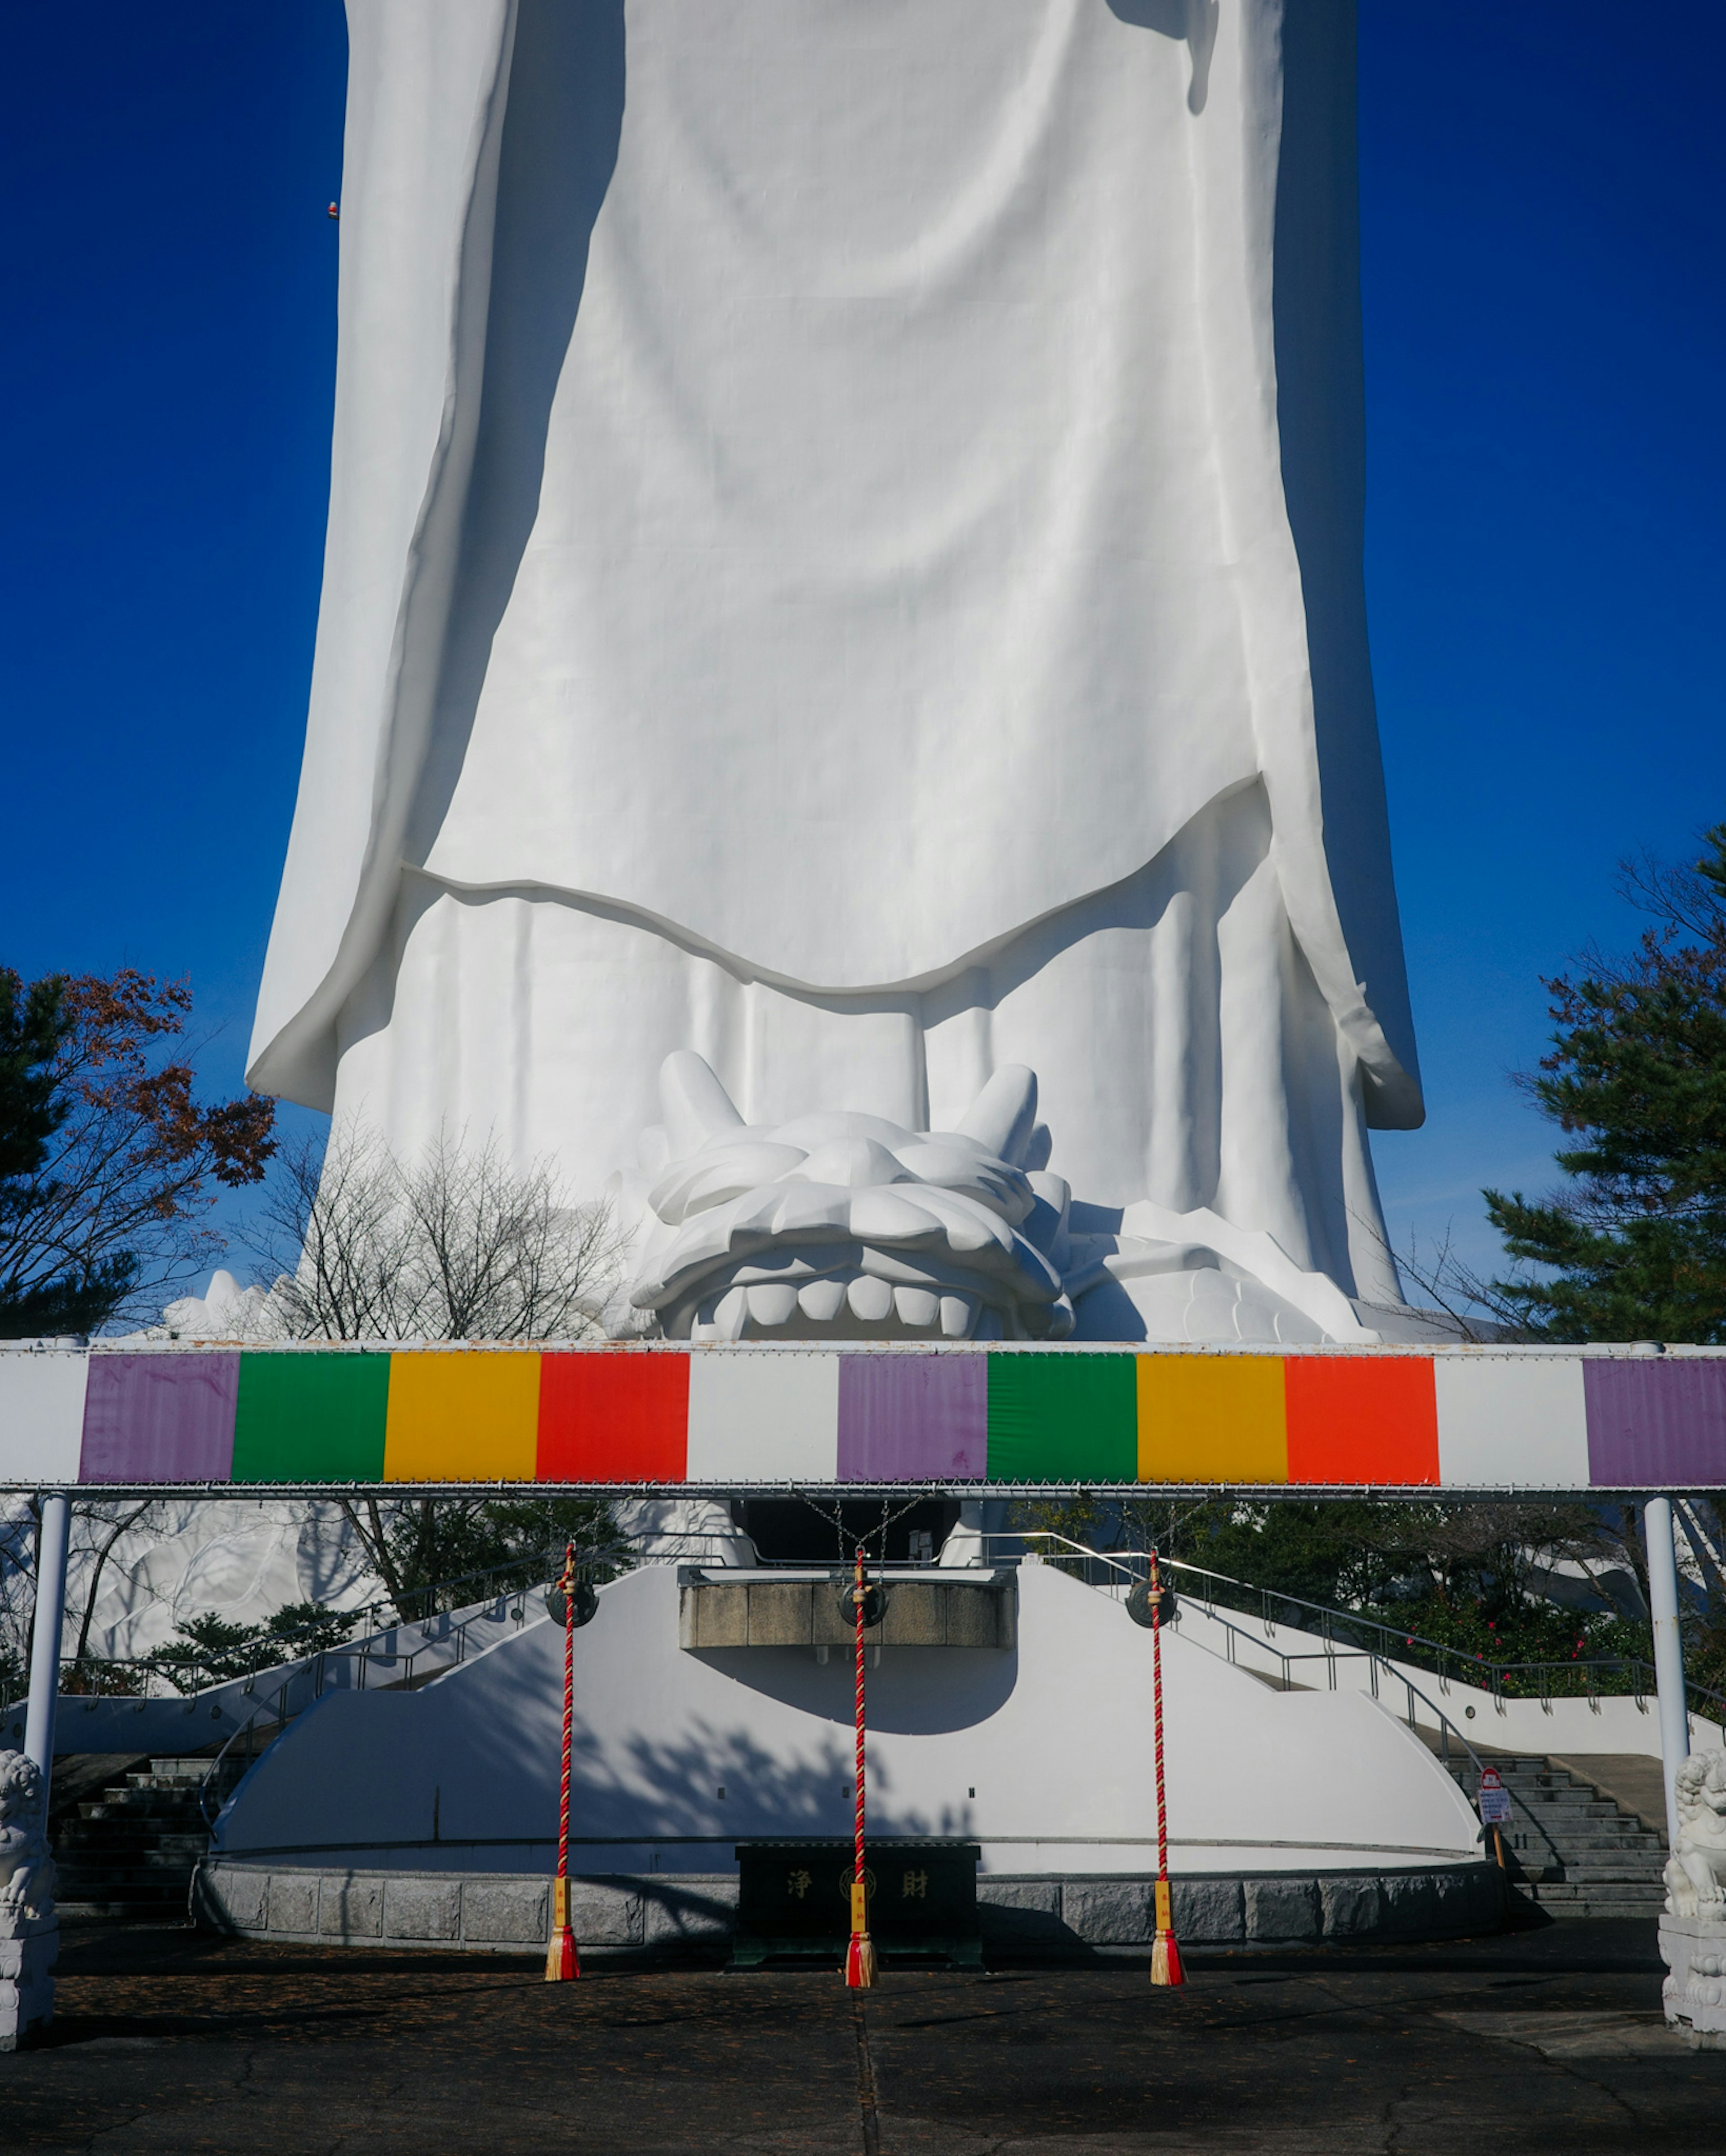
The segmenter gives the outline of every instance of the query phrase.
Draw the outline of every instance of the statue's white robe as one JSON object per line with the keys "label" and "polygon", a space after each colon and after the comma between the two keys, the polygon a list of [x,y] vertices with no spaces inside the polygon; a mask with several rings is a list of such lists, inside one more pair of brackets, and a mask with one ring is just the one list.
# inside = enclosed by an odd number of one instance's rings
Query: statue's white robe
{"label": "statue's white robe", "polygon": [[1338,1],[1112,0],[352,0],[331,514],[305,767],[254,1042],[255,1086],[378,1121],[399,1144],[481,1126],[595,1186],[653,1115],[653,1073],[671,1048],[699,1048],[754,1120],[832,1106],[948,1122],[999,1060],[1038,1069],[1057,1169],[1097,1205],[1210,1206],[1352,1288],[1387,1292],[1363,1126],[1420,1120],[1360,593],[1360,394],[1353,169],[1353,9]]}

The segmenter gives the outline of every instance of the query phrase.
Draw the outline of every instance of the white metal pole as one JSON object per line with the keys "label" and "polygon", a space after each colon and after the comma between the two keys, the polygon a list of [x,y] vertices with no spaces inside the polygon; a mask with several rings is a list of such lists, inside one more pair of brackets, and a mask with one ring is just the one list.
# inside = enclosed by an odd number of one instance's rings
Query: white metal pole
{"label": "white metal pole", "polygon": [[36,1597],[24,1747],[26,1755],[39,1765],[46,1780],[51,1779],[64,1607],[69,1523],[69,1498],[63,1491],[42,1495]]}
{"label": "white metal pole", "polygon": [[1675,1845],[1677,1827],[1675,1778],[1689,1750],[1688,1717],[1682,1659],[1672,1500],[1663,1496],[1651,1496],[1644,1502],[1643,1524],[1650,1582],[1649,1602],[1652,1628],[1669,1847]]}

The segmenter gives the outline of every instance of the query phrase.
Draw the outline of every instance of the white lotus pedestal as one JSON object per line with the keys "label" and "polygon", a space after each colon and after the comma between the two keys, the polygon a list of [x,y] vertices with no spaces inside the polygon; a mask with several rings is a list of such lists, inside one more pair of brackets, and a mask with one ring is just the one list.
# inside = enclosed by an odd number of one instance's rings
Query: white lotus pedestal
{"label": "white lotus pedestal", "polygon": [[54,1986],[53,1975],[60,1940],[57,1914],[51,1908],[44,1915],[0,1909],[0,2052],[13,2051],[42,2041],[52,2020]]}

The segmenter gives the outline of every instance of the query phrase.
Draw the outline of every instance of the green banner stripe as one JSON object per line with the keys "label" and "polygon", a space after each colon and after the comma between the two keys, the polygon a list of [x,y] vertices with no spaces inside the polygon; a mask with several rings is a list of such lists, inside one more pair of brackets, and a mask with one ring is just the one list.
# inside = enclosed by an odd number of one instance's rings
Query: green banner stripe
{"label": "green banner stripe", "polygon": [[391,1357],[381,1353],[247,1353],[241,1356],[232,1480],[235,1481],[378,1481],[383,1475]]}
{"label": "green banner stripe", "polygon": [[988,1359],[988,1476],[990,1481],[1080,1480],[1132,1483],[1138,1475],[1136,1358],[1128,1354],[990,1354]]}

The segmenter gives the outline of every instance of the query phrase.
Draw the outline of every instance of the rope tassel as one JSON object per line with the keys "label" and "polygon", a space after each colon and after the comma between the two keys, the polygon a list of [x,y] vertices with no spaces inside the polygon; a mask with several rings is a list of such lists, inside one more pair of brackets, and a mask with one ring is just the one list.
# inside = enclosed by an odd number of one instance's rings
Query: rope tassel
{"label": "rope tassel", "polygon": [[857,1548],[854,1593],[855,1645],[855,1861],[850,1893],[851,1928],[845,1971],[846,1984],[854,1989],[873,1988],[877,1974],[876,1955],[868,1929],[865,1835],[866,1810],[865,1613],[864,1550],[860,1543]]}
{"label": "rope tassel", "polygon": [[1151,1980],[1153,1985],[1179,1986],[1186,1980],[1172,1923],[1171,1892],[1169,1876],[1164,1755],[1164,1723],[1161,1651],[1161,1587],[1157,1552],[1153,1548],[1148,1559],[1153,1638],[1154,1751],[1158,1821],[1158,1875],[1155,1890],[1156,1928],[1151,1964]]}

